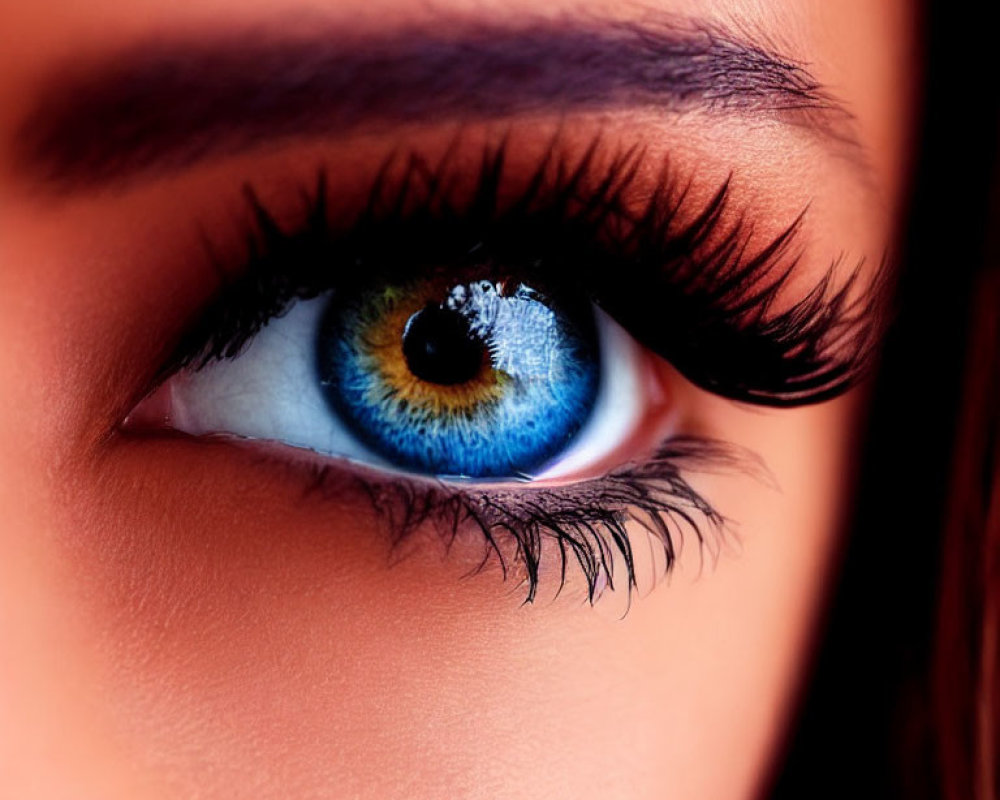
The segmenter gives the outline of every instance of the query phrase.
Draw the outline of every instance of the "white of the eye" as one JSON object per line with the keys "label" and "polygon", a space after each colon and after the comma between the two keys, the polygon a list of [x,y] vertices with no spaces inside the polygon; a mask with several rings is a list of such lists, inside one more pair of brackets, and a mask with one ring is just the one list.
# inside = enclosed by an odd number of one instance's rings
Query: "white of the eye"
{"label": "white of the eye", "polygon": [[596,319],[602,369],[598,394],[590,416],[568,449],[536,476],[537,480],[552,480],[585,473],[612,453],[635,431],[642,419],[644,409],[643,354],[640,346],[623,328],[604,312],[596,309]]}
{"label": "white of the eye", "polygon": [[359,443],[332,411],[323,396],[317,378],[313,343],[329,298],[321,296],[296,302],[285,315],[271,320],[254,338],[245,351],[236,358],[212,363],[200,371],[184,375],[175,381],[171,396],[172,424],[178,430],[192,434],[229,433],[249,438],[275,440],[328,455],[335,455],[387,468],[389,464]]}
{"label": "white of the eye", "polygon": [[[226,433],[254,439],[273,440],[326,455],[338,456],[398,473],[398,468],[361,444],[328,406],[318,383],[312,346],[329,298],[324,296],[296,302],[285,315],[269,321],[238,358],[214,362],[198,372],[184,374],[173,381],[171,400],[171,424],[178,430],[195,435]],[[605,313],[597,309],[597,327],[602,367],[599,390],[591,415],[566,452],[559,455],[535,479],[550,481],[585,472],[613,452],[636,430],[644,412],[643,355],[637,342]]]}

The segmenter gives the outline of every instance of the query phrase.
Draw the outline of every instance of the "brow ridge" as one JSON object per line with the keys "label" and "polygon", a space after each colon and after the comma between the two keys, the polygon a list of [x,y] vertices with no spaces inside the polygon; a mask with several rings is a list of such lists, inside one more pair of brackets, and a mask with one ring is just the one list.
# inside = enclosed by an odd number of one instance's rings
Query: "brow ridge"
{"label": "brow ridge", "polygon": [[247,151],[265,142],[340,136],[363,129],[417,122],[508,118],[518,115],[641,109],[677,114],[696,109],[710,113],[787,116],[831,140],[850,140],[850,116],[802,64],[724,31],[688,21],[628,22],[589,20],[464,23],[413,26],[386,33],[358,34],[344,28],[294,35],[256,29],[140,43],[82,64],[66,64],[42,81],[38,105],[28,114],[17,135],[18,163],[44,182],[64,191],[93,188],[183,169],[205,159]]}

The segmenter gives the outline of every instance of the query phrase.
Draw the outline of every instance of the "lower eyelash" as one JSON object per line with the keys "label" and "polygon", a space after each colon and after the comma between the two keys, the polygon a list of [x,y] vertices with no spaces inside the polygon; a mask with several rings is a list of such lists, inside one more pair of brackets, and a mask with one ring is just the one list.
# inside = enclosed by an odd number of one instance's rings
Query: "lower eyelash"
{"label": "lower eyelash", "polygon": [[677,437],[665,440],[647,460],[622,466],[602,477],[563,486],[502,488],[476,487],[430,480],[415,480],[329,463],[316,465],[309,491],[325,497],[362,497],[369,503],[397,547],[416,531],[429,526],[450,545],[462,533],[470,530],[482,534],[485,548],[477,573],[495,556],[506,579],[518,565],[526,577],[526,604],[537,598],[544,541],[556,543],[560,557],[560,590],[567,580],[567,568],[574,560],[585,577],[589,603],[594,604],[604,587],[615,589],[615,561],[622,563],[629,594],[637,587],[636,565],[626,525],[634,522],[662,547],[665,574],[674,566],[683,537],[693,534],[700,547],[731,532],[730,522],[688,483],[681,470],[700,472],[737,471],[768,481],[767,469],[756,455],[729,443],[698,437]]}

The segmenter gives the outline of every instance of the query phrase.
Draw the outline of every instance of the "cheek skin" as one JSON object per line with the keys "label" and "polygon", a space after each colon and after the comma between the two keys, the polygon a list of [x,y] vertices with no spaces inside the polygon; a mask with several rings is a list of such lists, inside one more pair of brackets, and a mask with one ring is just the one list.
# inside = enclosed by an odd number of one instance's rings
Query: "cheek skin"
{"label": "cheek skin", "polygon": [[426,549],[387,569],[385,543],[361,509],[296,510],[297,489],[280,488],[220,447],[207,452],[176,442],[133,442],[114,444],[60,500],[60,530],[74,533],[62,557],[76,564],[72,600],[99,668],[94,687],[107,699],[108,724],[155,787],[183,796],[198,789],[208,796],[311,796],[335,786],[338,796],[413,797],[658,797],[739,798],[754,784],[780,726],[807,636],[833,533],[845,456],[841,433],[849,426],[852,403],[847,399],[788,417],[708,408],[709,424],[726,426],[765,456],[782,491],[764,491],[744,478],[710,478],[703,488],[740,523],[737,541],[701,570],[698,549],[690,542],[677,573],[655,592],[635,601],[627,617],[582,609],[574,597],[520,609],[521,592],[493,571],[462,581],[463,569]]}
{"label": "cheek skin", "polygon": [[[7,299],[0,311],[0,473],[0,755],[0,794],[7,797],[147,798],[127,763],[125,753],[117,746],[111,721],[104,712],[103,656],[95,647],[93,619],[79,602],[77,582],[92,577],[78,572],[61,542],[76,535],[60,518],[62,511],[53,501],[51,481],[61,478],[57,465],[67,440],[56,441],[73,415],[61,401],[59,375],[49,370],[66,366],[52,359],[48,346],[54,337],[50,322],[32,301],[28,285],[33,274],[0,268],[0,296]],[[0,265],[21,263],[6,257],[20,255],[0,245]],[[83,501],[92,508],[93,499]]]}

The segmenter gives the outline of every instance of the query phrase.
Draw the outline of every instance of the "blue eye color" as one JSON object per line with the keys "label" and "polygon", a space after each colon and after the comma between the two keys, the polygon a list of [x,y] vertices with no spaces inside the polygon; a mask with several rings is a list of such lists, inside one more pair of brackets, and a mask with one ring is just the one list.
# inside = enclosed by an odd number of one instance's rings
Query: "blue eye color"
{"label": "blue eye color", "polygon": [[394,466],[419,473],[474,478],[511,478],[537,474],[565,450],[590,417],[597,399],[601,369],[594,313],[589,303],[579,298],[556,299],[518,279],[454,281],[431,278],[400,284],[381,282],[349,292],[336,293],[325,310],[316,336],[316,366],[324,399],[357,439]]}

